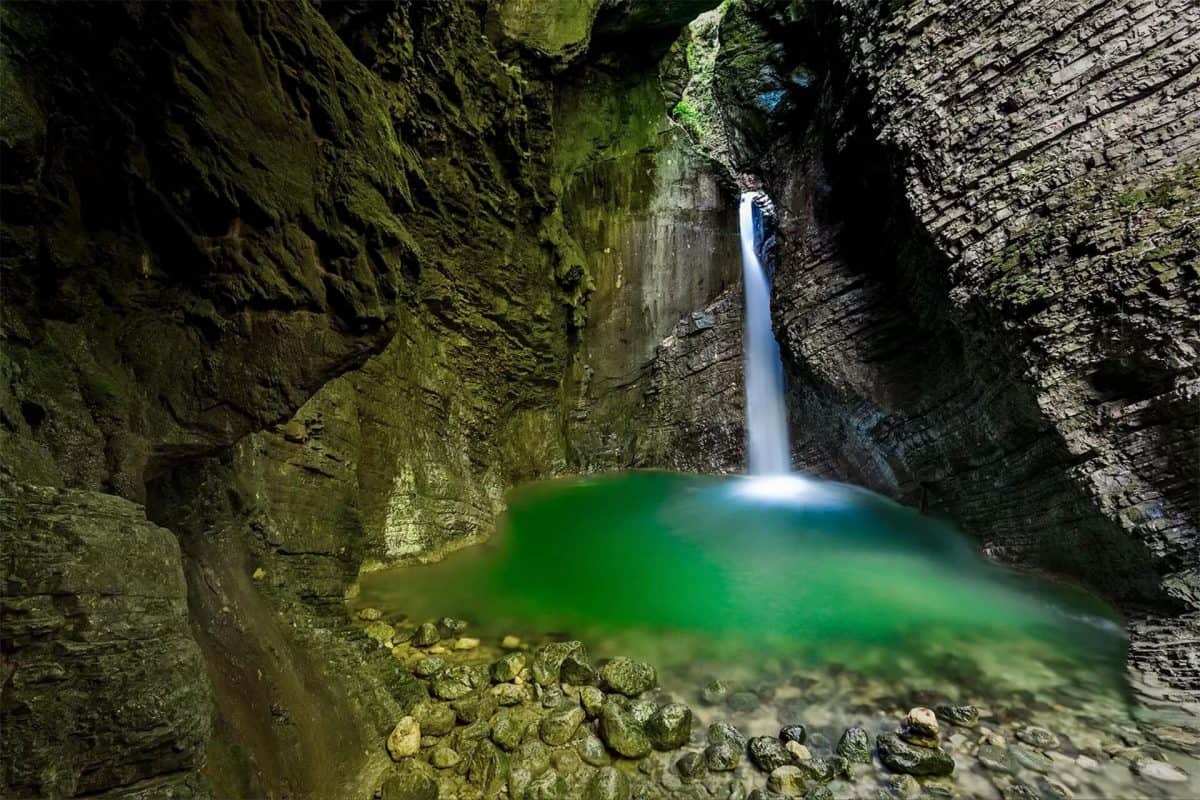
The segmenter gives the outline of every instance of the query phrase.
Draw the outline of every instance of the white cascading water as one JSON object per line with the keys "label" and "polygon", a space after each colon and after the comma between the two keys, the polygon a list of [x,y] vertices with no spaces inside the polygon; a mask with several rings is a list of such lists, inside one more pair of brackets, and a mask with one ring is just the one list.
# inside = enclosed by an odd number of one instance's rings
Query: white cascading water
{"label": "white cascading water", "polygon": [[747,437],[749,470],[751,474],[782,474],[790,471],[789,440],[784,396],[783,371],[779,348],[772,329],[770,301],[770,281],[759,257],[758,248],[762,230],[762,215],[755,205],[760,192],[746,192],[741,195],[739,217],[745,305],[744,324],[744,359]]}

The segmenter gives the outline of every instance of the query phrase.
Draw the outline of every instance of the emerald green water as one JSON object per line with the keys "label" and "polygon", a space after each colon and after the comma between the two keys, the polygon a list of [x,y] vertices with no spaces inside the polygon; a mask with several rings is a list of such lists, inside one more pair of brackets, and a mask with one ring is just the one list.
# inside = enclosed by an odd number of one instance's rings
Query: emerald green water
{"label": "emerald green water", "polygon": [[482,633],[563,631],[578,636],[623,635],[623,647],[663,648],[663,642],[674,643],[682,658],[782,656],[850,665],[879,672],[906,667],[928,672],[962,667],[957,653],[986,653],[970,667],[984,679],[1037,663],[1065,670],[1080,666],[1120,684],[1125,648],[1123,629],[1107,606],[1078,590],[1016,574],[984,561],[971,542],[950,525],[851,486],[797,476],[716,478],[656,472],[638,472],[533,485],[512,491],[502,529],[490,544],[455,554],[440,564],[365,574],[359,602],[420,619],[448,615],[466,618]]}

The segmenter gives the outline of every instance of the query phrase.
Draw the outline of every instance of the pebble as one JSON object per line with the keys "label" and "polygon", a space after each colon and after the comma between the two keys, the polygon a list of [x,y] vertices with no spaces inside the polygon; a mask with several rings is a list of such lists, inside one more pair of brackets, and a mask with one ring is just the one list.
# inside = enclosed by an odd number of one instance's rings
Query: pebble
{"label": "pebble", "polygon": [[980,764],[986,769],[999,772],[1009,772],[1011,769],[1008,752],[1005,748],[988,744],[986,744],[980,747],[977,757]]}
{"label": "pebble", "polygon": [[573,655],[581,659],[586,659],[586,650],[580,641],[551,642],[537,649],[532,660],[531,669],[534,681],[543,686],[548,686],[559,683],[562,663],[569,656]]}
{"label": "pebble", "polygon": [[1043,774],[1051,772],[1054,766],[1053,761],[1040,751],[1020,746],[1015,746],[1009,750],[1016,762],[1023,767]]}
{"label": "pebble", "polygon": [[491,667],[491,678],[498,683],[510,682],[517,678],[526,665],[526,656],[520,652],[510,652],[500,657]]}
{"label": "pebble", "polygon": [[499,705],[504,706],[513,706],[524,702],[528,697],[528,689],[524,686],[508,683],[503,683],[492,687],[491,693]]}
{"label": "pebble", "polygon": [[455,711],[447,705],[433,702],[422,702],[413,708],[412,715],[417,721],[423,734],[431,736],[443,736],[448,734],[454,729],[457,718]]}
{"label": "pebble", "polygon": [[628,709],[622,704],[611,699],[604,704],[600,717],[599,733],[603,741],[615,752],[628,758],[642,758],[651,752],[652,746],[641,725]]}
{"label": "pebble", "polygon": [[419,677],[424,678],[430,678],[441,672],[445,666],[445,660],[437,656],[428,656],[422,658],[417,661],[413,668],[413,673]]}
{"label": "pebble", "polygon": [[738,728],[727,722],[714,722],[709,725],[706,734],[706,739],[711,744],[730,743],[740,751],[746,748],[747,739]]}
{"label": "pebble", "polygon": [[380,620],[382,617],[382,613],[379,609],[369,607],[361,609],[358,613],[358,616],[361,620],[370,622]]}
{"label": "pebble", "polygon": [[491,726],[490,739],[503,750],[510,752],[516,749],[521,742],[530,723],[531,717],[524,709],[506,709],[496,714],[491,720]]}
{"label": "pebble", "polygon": [[703,776],[706,770],[706,763],[703,755],[695,752],[691,752],[685,754],[676,761],[675,767],[679,775],[686,780],[695,780]]}
{"label": "pebble", "polygon": [[739,691],[729,696],[728,702],[728,706],[732,711],[744,713],[752,711],[758,708],[760,704],[760,699],[758,695],[752,692],[746,691]]}
{"label": "pebble", "polygon": [[954,725],[960,727],[974,728],[979,722],[979,710],[975,706],[967,705],[958,706],[940,705],[935,708],[937,716]]}
{"label": "pebble", "polygon": [[414,756],[420,752],[421,742],[421,732],[420,725],[414,717],[406,716],[399,720],[387,740],[387,749],[392,758],[397,761],[407,757]]}
{"label": "pebble", "polygon": [[669,703],[656,710],[652,716],[645,722],[645,730],[654,750],[671,750],[682,746],[689,741],[693,722],[692,712],[686,705],[679,703]]}
{"label": "pebble", "polygon": [[629,779],[622,771],[610,766],[605,766],[598,770],[588,783],[584,800],[629,800],[631,793]]}
{"label": "pebble", "polygon": [[784,742],[796,742],[800,744],[805,744],[808,734],[806,727],[800,724],[794,724],[785,726],[779,730],[779,739]]}
{"label": "pebble", "polygon": [[795,741],[788,741],[783,745],[787,751],[792,754],[793,758],[798,761],[810,761],[814,757],[808,747]]}
{"label": "pebble", "polygon": [[539,733],[543,741],[552,747],[564,745],[568,742],[585,719],[585,713],[581,707],[575,707],[567,710],[554,713],[543,718],[539,726]]}
{"label": "pebble", "polygon": [[866,763],[872,763],[872,751],[870,735],[863,727],[852,727],[847,729],[839,739],[836,750],[839,755],[853,762]]}
{"label": "pebble", "polygon": [[914,800],[920,796],[921,792],[921,785],[912,775],[902,774],[891,777],[888,782],[888,791],[897,798],[904,800]]}
{"label": "pebble", "polygon": [[611,759],[602,741],[590,733],[577,741],[576,750],[582,761],[592,766],[604,766],[611,763]]}
{"label": "pebble", "polygon": [[461,637],[454,642],[454,649],[460,651],[468,651],[478,648],[480,644],[480,639],[473,637]]}
{"label": "pebble", "polygon": [[1058,748],[1060,743],[1058,736],[1045,728],[1037,726],[1026,726],[1016,730],[1016,738],[1022,742],[1041,750]]}
{"label": "pebble", "polygon": [[622,657],[613,659],[604,665],[600,672],[601,686],[607,690],[619,693],[629,697],[634,697],[654,687],[657,681],[657,673],[652,665]]}
{"label": "pebble", "polygon": [[1189,776],[1186,771],[1176,766],[1161,760],[1139,757],[1134,760],[1131,765],[1131,770],[1139,776],[1161,782],[1178,783],[1187,781]]}
{"label": "pebble", "polygon": [[605,698],[603,692],[598,688],[591,686],[585,686],[580,688],[579,695],[579,700],[586,713],[589,718],[594,718],[599,715]]}
{"label": "pebble", "polygon": [[726,699],[729,693],[728,687],[721,680],[713,680],[704,687],[701,694],[702,702],[708,705],[713,705],[721,703]]}
{"label": "pebble", "polygon": [[514,635],[506,635],[501,639],[500,646],[502,649],[509,650],[515,650],[521,648],[522,642],[520,638]]}
{"label": "pebble", "polygon": [[449,746],[439,745],[434,748],[430,755],[430,763],[435,767],[441,769],[447,769],[455,766],[460,763],[461,758],[457,752]]}
{"label": "pebble", "polygon": [[876,743],[880,759],[888,769],[894,772],[901,772],[918,776],[932,776],[947,775],[954,771],[955,763],[953,758],[942,750],[913,744],[892,733],[882,733],[877,738]]}
{"label": "pebble", "polygon": [[901,726],[901,735],[908,741],[927,747],[936,747],[940,736],[940,727],[934,711],[925,707],[915,707],[908,712]]}
{"label": "pebble", "polygon": [[563,660],[560,670],[560,678],[564,683],[576,686],[593,685],[597,679],[597,674],[593,667],[581,658],[575,655],[569,655]]}
{"label": "pebble", "polygon": [[708,769],[714,772],[732,771],[739,766],[741,759],[741,748],[735,746],[732,742],[724,741],[707,745],[704,756]]}
{"label": "pebble", "polygon": [[382,646],[391,647],[393,638],[395,634],[395,629],[386,622],[376,621],[371,623],[364,628],[364,632],[367,637],[377,642]]}
{"label": "pebble", "polygon": [[437,626],[429,622],[425,622],[419,626],[412,639],[413,644],[420,647],[429,647],[438,643],[441,638]]}
{"label": "pebble", "polygon": [[436,626],[441,638],[453,638],[464,631],[468,625],[466,621],[449,617],[444,617],[437,621]]}
{"label": "pebble", "polygon": [[770,773],[783,766],[793,765],[793,757],[776,737],[754,737],[748,741],[748,751],[751,761],[763,772]]}
{"label": "pebble", "polygon": [[776,768],[769,773],[767,786],[770,791],[794,797],[798,797],[803,795],[808,786],[808,780],[798,767],[791,765],[785,765]]}

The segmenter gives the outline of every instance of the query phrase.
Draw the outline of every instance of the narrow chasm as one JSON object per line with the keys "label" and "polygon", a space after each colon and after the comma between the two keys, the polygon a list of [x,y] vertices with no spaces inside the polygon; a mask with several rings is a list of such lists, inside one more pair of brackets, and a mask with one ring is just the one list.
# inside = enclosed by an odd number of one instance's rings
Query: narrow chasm
{"label": "narrow chasm", "polygon": [[1200,12],[1192,0],[825,2],[802,0],[264,0],[257,2],[26,2],[0,6],[0,796],[16,798],[355,800],[836,800],[912,798],[1190,800],[1200,794]]}

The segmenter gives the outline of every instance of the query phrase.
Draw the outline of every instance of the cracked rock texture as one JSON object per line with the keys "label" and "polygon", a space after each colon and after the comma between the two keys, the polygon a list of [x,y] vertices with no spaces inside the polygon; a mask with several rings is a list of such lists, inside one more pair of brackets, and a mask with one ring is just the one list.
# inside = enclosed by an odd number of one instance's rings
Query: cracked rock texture
{"label": "cracked rock texture", "polygon": [[210,698],[201,653],[189,630],[186,588],[178,543],[172,533],[147,521],[143,507],[112,495],[40,486],[7,485],[0,501],[0,594],[3,733],[4,745],[0,768],[0,790],[9,797],[96,795],[131,798],[207,796],[207,788],[198,773],[210,730]]}

